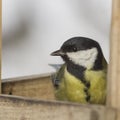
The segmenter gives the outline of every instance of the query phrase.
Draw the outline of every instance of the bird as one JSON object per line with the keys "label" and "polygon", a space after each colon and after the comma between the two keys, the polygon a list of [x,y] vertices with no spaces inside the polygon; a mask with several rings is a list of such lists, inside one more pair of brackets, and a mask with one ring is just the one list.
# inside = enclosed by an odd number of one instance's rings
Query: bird
{"label": "bird", "polygon": [[56,100],[73,102],[85,104],[103,104],[103,106],[106,102],[106,98],[107,78],[107,63],[102,51],[100,44],[96,41],[90,38],[84,37],[72,37],[64,42],[60,49],[55,51],[50,54],[53,56],[59,56],[63,59],[64,63],[63,64],[60,68],[54,75],[54,77],[52,77],[53,81],[54,91]]}

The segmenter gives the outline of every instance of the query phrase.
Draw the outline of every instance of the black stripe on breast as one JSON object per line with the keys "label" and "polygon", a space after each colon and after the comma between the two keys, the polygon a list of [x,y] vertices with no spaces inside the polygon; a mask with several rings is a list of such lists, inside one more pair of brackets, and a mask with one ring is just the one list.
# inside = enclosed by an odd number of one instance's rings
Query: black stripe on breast
{"label": "black stripe on breast", "polygon": [[84,91],[85,92],[87,97],[86,96],[86,101],[89,102],[90,98],[90,96],[88,92],[88,90],[90,87],[90,83],[89,82],[85,80],[84,75],[85,70],[87,69],[81,66],[73,64],[75,63],[69,62],[67,65],[67,71],[73,75],[81,81],[86,87]]}

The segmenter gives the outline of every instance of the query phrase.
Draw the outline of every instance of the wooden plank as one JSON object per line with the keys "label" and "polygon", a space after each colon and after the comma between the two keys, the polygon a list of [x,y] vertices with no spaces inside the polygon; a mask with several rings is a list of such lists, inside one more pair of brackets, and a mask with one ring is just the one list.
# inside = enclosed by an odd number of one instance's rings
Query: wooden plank
{"label": "wooden plank", "polygon": [[14,78],[10,79],[6,79],[2,80],[2,94],[6,94],[15,95],[27,97],[39,99],[54,99],[54,92],[51,79],[50,78],[50,74],[46,74],[44,75],[38,75],[22,77]]}
{"label": "wooden plank", "polygon": [[[1,67],[1,51],[2,47],[1,49],[2,36],[2,0],[0,0],[0,7],[1,5],[0,10],[0,69]],[[1,70],[0,72],[0,95],[1,93]]]}
{"label": "wooden plank", "polygon": [[110,61],[108,73],[108,97],[107,101],[108,105],[113,107],[117,108],[119,107],[120,109],[120,0],[113,0],[113,6],[112,21],[111,38],[110,49],[111,47],[110,52]]}
{"label": "wooden plank", "polygon": [[112,17],[111,34],[110,49],[110,61],[108,73],[108,92],[107,101],[107,105],[111,107],[119,109],[118,110],[118,114],[116,120],[120,120],[120,114],[119,116],[120,112],[119,113],[120,105],[120,0],[113,0],[113,4]]}
{"label": "wooden plank", "polygon": [[28,99],[17,97],[6,96],[2,95],[1,97],[0,95],[0,120],[81,120],[106,120],[108,114],[111,116],[109,120],[114,120],[115,118],[115,113],[113,109],[109,109],[109,111],[112,111],[110,115],[108,111],[104,106],[99,106],[95,105],[91,106],[92,105],[84,105],[69,103],[53,101],[44,101],[40,100]]}

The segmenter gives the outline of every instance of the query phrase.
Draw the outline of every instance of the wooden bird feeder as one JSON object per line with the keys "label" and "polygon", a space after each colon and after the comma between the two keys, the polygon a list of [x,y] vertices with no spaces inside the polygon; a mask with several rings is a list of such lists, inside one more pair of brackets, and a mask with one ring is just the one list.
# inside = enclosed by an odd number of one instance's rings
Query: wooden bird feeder
{"label": "wooden bird feeder", "polygon": [[53,88],[52,83],[50,78],[50,74],[35,76],[22,77],[3,80],[1,84],[0,106],[0,120],[120,120],[120,0],[113,0],[112,21],[111,28],[110,49],[110,61],[108,71],[108,84],[107,99],[107,103],[105,106],[97,105],[86,105],[67,102],[63,102],[57,101],[55,100]]}

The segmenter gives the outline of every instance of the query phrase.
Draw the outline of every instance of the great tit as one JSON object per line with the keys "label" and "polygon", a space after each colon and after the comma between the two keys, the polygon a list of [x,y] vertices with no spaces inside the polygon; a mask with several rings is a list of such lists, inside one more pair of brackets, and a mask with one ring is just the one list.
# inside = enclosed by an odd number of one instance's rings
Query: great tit
{"label": "great tit", "polygon": [[56,51],[51,53],[52,56],[61,56],[65,63],[63,64],[59,70],[55,75],[53,82],[53,83],[55,90],[55,95],[57,100],[69,101],[74,102],[82,103],[95,104],[105,104],[106,98],[106,86],[107,82],[106,78],[107,72],[107,63],[102,52],[102,50],[98,42],[89,38],[83,37],[74,37],[64,42],[60,49]]}

